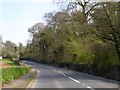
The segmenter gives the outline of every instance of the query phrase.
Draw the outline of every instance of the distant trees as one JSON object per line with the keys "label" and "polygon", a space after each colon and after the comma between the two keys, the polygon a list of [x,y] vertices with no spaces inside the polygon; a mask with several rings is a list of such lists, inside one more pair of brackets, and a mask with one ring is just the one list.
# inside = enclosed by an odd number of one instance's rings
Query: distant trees
{"label": "distant trees", "polygon": [[11,57],[15,51],[15,48],[14,50],[15,44],[14,43],[10,41],[6,41],[4,44],[3,49],[3,57]]}
{"label": "distant trees", "polygon": [[23,55],[25,47],[24,47],[22,43],[19,43],[19,46],[16,48],[19,48],[18,53],[19,51],[19,58],[23,58],[24,55]]}
{"label": "distant trees", "polygon": [[7,42],[3,42],[2,51],[2,56],[8,58],[18,59],[23,57],[23,55],[25,48],[22,44],[23,43],[19,43],[19,46],[18,46],[14,43],[10,41],[5,41]]}

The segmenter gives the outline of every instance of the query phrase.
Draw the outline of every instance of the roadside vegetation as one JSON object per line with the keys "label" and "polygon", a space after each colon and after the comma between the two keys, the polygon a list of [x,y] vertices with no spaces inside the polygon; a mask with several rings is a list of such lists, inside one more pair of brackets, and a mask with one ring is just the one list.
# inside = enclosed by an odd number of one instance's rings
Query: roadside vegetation
{"label": "roadside vegetation", "polygon": [[28,43],[24,52],[24,57],[22,58],[26,58],[31,59],[38,62],[46,63],[59,66],[64,67],[82,72],[87,73],[112,79],[119,80],[119,73],[118,73],[120,66],[119,59],[120,61],[120,28],[118,24],[120,16],[116,13],[119,13],[119,3],[117,2],[101,2],[95,3],[87,2],[83,0],[84,2],[76,0],[76,2],[70,2],[66,5],[67,9],[64,7],[62,11],[56,12],[52,12],[45,14],[44,18],[47,24],[45,25],[42,23],[38,23],[32,27],[28,30],[30,34],[31,38]]}
{"label": "roadside vegetation", "polygon": [[11,60],[13,59],[8,58],[0,60],[1,64],[1,67],[3,65],[4,67],[4,64],[11,66],[18,66],[19,64],[19,62],[15,61]]}
{"label": "roadside vegetation", "polygon": [[4,68],[0,69],[0,72],[2,72],[2,77],[0,79],[1,82],[0,83],[5,84],[3,83],[7,83],[11,80],[16,79],[27,73],[31,70],[31,67],[11,67],[9,68]]}
{"label": "roadside vegetation", "polygon": [[88,0],[75,0],[75,2],[70,2],[70,0],[67,1],[69,2],[63,2],[61,6],[63,6],[61,11],[59,11],[46,13],[44,17],[45,23],[46,24],[40,23],[38,23],[28,29],[29,35],[30,33],[30,38],[25,48],[21,43],[17,46],[13,43],[9,41],[5,41],[3,48],[3,57],[5,57],[27,59],[35,61],[39,63],[45,63],[55,65],[62,67],[66,67],[70,69],[76,70],[82,72],[91,74],[99,76],[116,80],[120,80],[120,72],[119,74],[120,68],[120,14],[119,16],[120,10],[120,3],[116,2],[92,2]]}
{"label": "roadside vegetation", "polygon": [[31,69],[31,67],[25,64],[21,66],[20,63],[20,62],[12,60],[13,59],[6,58],[8,59],[4,59],[0,61],[0,66],[1,64],[0,69],[0,85],[4,85],[4,84],[9,82],[10,81],[14,79],[16,79],[22,76],[23,75],[28,73]]}

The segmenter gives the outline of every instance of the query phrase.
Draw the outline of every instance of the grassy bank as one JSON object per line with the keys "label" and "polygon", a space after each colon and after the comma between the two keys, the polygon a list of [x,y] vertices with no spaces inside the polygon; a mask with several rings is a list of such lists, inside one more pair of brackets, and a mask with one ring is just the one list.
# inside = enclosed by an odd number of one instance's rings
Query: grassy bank
{"label": "grassy bank", "polygon": [[24,88],[27,88],[29,84],[31,86],[30,82],[31,84],[31,82],[35,77],[37,73],[37,70],[33,69],[29,72],[29,73],[24,75],[18,79],[17,80],[13,80],[6,84],[4,84],[3,89],[6,88],[13,88],[11,89],[15,88],[13,89],[17,88],[15,89],[21,88],[27,90]]}
{"label": "grassy bank", "polygon": [[5,83],[9,82],[10,80],[18,78],[23,75],[27,73],[31,70],[31,67],[27,66],[29,67],[16,67],[4,68],[0,69],[1,75],[0,79],[0,83],[4,84]]}
{"label": "grassy bank", "polygon": [[0,71],[0,84],[8,83],[10,80],[18,78],[27,73],[31,70],[31,67],[27,65],[21,66],[20,65],[18,61],[13,61],[12,59],[6,58],[8,59],[4,59],[0,61],[1,65],[2,65]]}
{"label": "grassy bank", "polygon": [[0,61],[2,64],[2,66],[4,62],[5,63],[10,66],[18,66],[20,64],[16,61],[11,60],[13,59],[7,58],[5,59],[0,60]]}

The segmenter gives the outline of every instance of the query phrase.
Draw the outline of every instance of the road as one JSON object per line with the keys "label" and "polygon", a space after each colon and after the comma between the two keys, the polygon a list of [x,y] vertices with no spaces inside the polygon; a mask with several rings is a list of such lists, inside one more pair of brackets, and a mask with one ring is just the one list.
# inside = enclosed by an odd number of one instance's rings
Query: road
{"label": "road", "polygon": [[112,88],[117,88],[115,89],[118,90],[119,90],[118,88],[118,84],[114,82],[106,80],[107,79],[102,79],[98,77],[93,76],[88,74],[85,74],[80,72],[69,70],[68,70],[61,68],[47,65],[43,64],[39,64],[32,62],[25,62],[29,64],[34,68],[38,69],[39,71],[38,75],[34,82],[31,86],[31,88],[86,88],[88,90],[96,90],[96,88],[103,88],[100,90],[104,90],[104,88],[107,88],[111,90],[115,90]]}

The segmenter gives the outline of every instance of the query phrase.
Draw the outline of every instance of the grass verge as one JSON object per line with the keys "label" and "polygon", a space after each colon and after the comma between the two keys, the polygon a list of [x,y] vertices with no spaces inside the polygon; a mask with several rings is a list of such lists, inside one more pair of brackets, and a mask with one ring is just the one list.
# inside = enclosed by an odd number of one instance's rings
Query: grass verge
{"label": "grass verge", "polygon": [[4,62],[6,65],[13,66],[19,66],[19,63],[16,61],[11,60],[13,59],[7,58],[5,59],[0,60],[1,66],[2,64],[4,67]]}
{"label": "grass verge", "polygon": [[0,77],[0,84],[8,83],[10,80],[18,78],[27,73],[31,70],[31,67],[29,66],[25,67],[14,67],[6,68],[2,68],[1,67],[0,72],[2,75]]}
{"label": "grass verge", "polygon": [[15,80],[11,80],[8,84],[4,84],[3,89],[5,89],[9,88],[14,90],[15,88],[15,90],[19,88],[22,88],[22,90],[27,90],[25,89],[29,87],[28,86],[35,77],[37,73],[37,70],[36,69],[32,69],[28,74],[26,74],[19,78]]}

